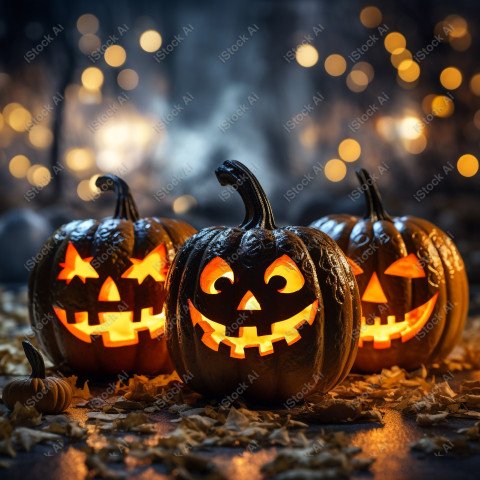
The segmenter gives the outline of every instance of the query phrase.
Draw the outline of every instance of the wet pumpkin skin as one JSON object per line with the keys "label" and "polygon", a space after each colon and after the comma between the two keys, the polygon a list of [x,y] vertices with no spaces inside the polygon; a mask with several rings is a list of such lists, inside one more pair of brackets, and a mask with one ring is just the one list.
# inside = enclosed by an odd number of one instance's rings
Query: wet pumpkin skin
{"label": "wet pumpkin skin", "polygon": [[33,407],[39,412],[45,414],[57,414],[62,412],[67,409],[71,402],[72,398],[72,390],[70,385],[66,380],[56,377],[46,377],[44,361],[39,351],[32,346],[29,341],[23,341],[22,344],[28,360],[32,368],[32,373],[29,378],[17,379],[11,381],[3,387],[2,399],[9,409],[13,410],[17,402],[28,407]]}
{"label": "wet pumpkin skin", "polygon": [[[241,386],[242,397],[254,403],[271,404],[282,402],[300,392],[304,395],[313,390],[324,392],[330,390],[346,376],[352,365],[357,346],[354,331],[359,328],[360,314],[359,297],[353,274],[341,251],[330,238],[318,231],[305,227],[276,228],[269,202],[259,183],[250,171],[238,161],[227,161],[215,172],[221,184],[235,186],[246,206],[246,217],[238,228],[219,227],[205,228],[189,239],[180,250],[173,263],[167,279],[166,330],[168,349],[179,375],[192,375],[188,383],[191,388],[207,396],[220,397],[231,394]],[[230,345],[221,342],[216,351],[202,341],[204,333],[199,324],[193,325],[189,301],[202,314],[225,327],[229,336],[238,337],[241,327],[256,327],[258,335],[269,335],[272,331],[272,324],[290,318],[316,301],[318,306],[312,325],[305,323],[297,331],[302,337],[289,346],[284,339],[273,342],[273,352],[262,355],[258,346],[244,348],[244,358],[233,358]],[[284,255],[288,256],[296,265],[304,280],[303,286],[292,293],[278,293],[285,285],[285,278],[274,277],[265,283],[265,273],[269,266]],[[234,277],[232,282],[222,279],[214,284],[220,293],[211,295],[202,290],[200,283],[202,273],[212,260],[219,257],[227,263]],[[247,292],[251,292],[261,309],[238,309]]]}
{"label": "wet pumpkin skin", "polygon": [[[66,311],[70,322],[75,320],[74,312],[88,311],[90,325],[98,322],[98,313],[108,311],[132,311],[136,322],[141,308],[153,307],[153,314],[161,313],[166,295],[165,283],[148,276],[140,284],[137,280],[121,277],[132,265],[131,259],[143,259],[160,244],[165,245],[167,262],[171,262],[178,248],[196,230],[185,222],[163,218],[140,218],[127,185],[118,177],[107,175],[98,179],[98,185],[103,191],[115,190],[117,194],[117,205],[115,215],[98,221],[93,219],[74,221],[59,228],[47,241],[43,249],[46,254],[32,271],[29,282],[29,305],[31,322],[38,341],[54,364],[79,374],[98,376],[109,376],[121,373],[156,374],[173,370],[163,335],[152,339],[148,330],[138,331],[138,343],[134,345],[106,347],[101,336],[94,337],[90,343],[83,341],[67,330],[57,317],[53,307],[60,307]],[[91,264],[94,268],[99,278],[86,278],[84,283],[78,276],[68,282],[58,279],[70,243],[82,258],[92,258]],[[121,300],[104,302],[98,300],[100,290],[108,276],[114,279]]]}
{"label": "wet pumpkin skin", "polygon": [[[395,315],[399,318],[437,295],[434,308],[424,327],[411,340],[392,339],[390,348],[377,349],[368,341],[359,347],[354,366],[355,371],[368,372],[377,372],[395,365],[410,370],[439,361],[447,356],[461,336],[468,311],[468,283],[463,261],[451,238],[436,226],[428,221],[412,216],[392,217],[385,212],[375,182],[365,170],[360,170],[357,174],[367,201],[367,213],[364,218],[343,214],[323,217],[309,225],[330,235],[349,258],[358,263],[364,273],[355,275],[362,297],[371,276],[375,271],[388,302],[381,304],[362,301],[363,316],[378,315],[379,310],[384,315]],[[405,278],[384,274],[394,261],[412,254],[419,260],[425,274],[425,278]]]}

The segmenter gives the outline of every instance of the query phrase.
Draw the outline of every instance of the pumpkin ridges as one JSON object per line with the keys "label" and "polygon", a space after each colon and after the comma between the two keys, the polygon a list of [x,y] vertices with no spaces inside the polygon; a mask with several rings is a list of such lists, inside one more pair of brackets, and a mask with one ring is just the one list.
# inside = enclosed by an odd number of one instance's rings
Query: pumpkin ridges
{"label": "pumpkin ridges", "polygon": [[[315,232],[315,237],[318,237],[317,233],[321,233],[321,241],[336,252],[341,261],[336,267],[343,283],[350,286],[344,290],[344,303],[339,312],[343,318],[338,318],[338,327],[335,327],[331,317],[328,312],[329,306],[329,295],[324,295],[323,289],[321,294],[324,301],[324,326],[327,330],[331,328],[332,332],[351,332],[347,357],[342,358],[343,367],[339,370],[335,367],[331,365],[340,357],[339,353],[345,342],[342,337],[324,332],[324,339],[337,338],[338,344],[326,341],[324,343],[324,364],[322,367],[322,372],[337,372],[336,376],[329,378],[325,374],[321,381],[321,385],[317,385],[317,390],[325,392],[327,391],[344,379],[350,370],[356,354],[358,343],[355,335],[360,326],[360,312],[359,308],[353,308],[354,304],[358,307],[360,301],[358,292],[353,275],[339,247],[332,239],[322,232]],[[311,239],[313,236],[310,228],[306,227],[295,227],[294,231],[304,243],[309,254],[314,262],[314,256],[318,249],[312,248]],[[331,256],[326,258],[331,260]]]}
{"label": "pumpkin ridges", "polygon": [[25,406],[34,406],[39,412],[47,414],[54,413],[59,413],[69,406],[71,400],[72,394],[70,385],[64,379],[53,377],[45,377],[43,358],[38,350],[26,340],[22,342],[25,354],[32,368],[32,374],[30,378],[16,379],[12,380],[4,387],[2,397],[4,402],[9,409],[13,409],[16,403],[19,402]]}
{"label": "pumpkin ridges", "polygon": [[[466,320],[468,309],[468,281],[462,259],[456,247],[445,232],[429,222],[425,220],[415,217],[408,217],[409,221],[416,225],[426,233],[435,247],[441,261],[444,271],[444,276],[447,290],[446,294],[447,298],[454,297],[458,289],[462,309],[453,309],[446,312],[446,323],[445,332],[443,337],[449,337],[449,342],[442,338],[432,356],[433,361],[443,357],[449,353],[459,339],[463,330]],[[450,269],[445,254],[454,257],[458,264],[453,270]],[[429,231],[434,231],[438,232],[438,237],[434,238],[430,238]],[[459,267],[463,267],[460,271]]]}
{"label": "pumpkin ridges", "polygon": [[[189,369],[186,367],[180,348],[177,350],[171,346],[177,342],[181,347],[182,343],[182,327],[181,322],[183,318],[184,314],[182,306],[186,304],[177,300],[178,292],[182,292],[184,283],[192,273],[192,262],[198,252],[197,244],[209,243],[211,239],[220,233],[222,229],[221,227],[212,227],[209,229],[201,230],[188,239],[178,253],[173,262],[168,275],[166,287],[167,291],[166,306],[167,312],[172,310],[176,313],[173,321],[169,320],[166,325],[166,339],[169,352],[179,374],[183,376],[189,373]],[[193,383],[195,380],[195,373],[191,372],[194,374]]]}

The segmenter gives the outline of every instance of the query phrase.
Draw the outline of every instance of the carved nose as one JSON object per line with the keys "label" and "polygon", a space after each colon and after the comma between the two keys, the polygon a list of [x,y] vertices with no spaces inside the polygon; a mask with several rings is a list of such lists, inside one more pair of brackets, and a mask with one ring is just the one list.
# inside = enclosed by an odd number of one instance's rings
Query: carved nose
{"label": "carved nose", "polygon": [[261,310],[260,304],[259,303],[251,291],[247,291],[243,298],[241,300],[237,308],[237,310]]}
{"label": "carved nose", "polygon": [[362,297],[362,301],[374,303],[387,303],[388,301],[378,278],[377,274],[374,272],[371,277]]}
{"label": "carved nose", "polygon": [[111,277],[108,277],[103,284],[100,290],[98,298],[99,301],[119,301],[121,300],[119,292],[117,287],[114,281]]}

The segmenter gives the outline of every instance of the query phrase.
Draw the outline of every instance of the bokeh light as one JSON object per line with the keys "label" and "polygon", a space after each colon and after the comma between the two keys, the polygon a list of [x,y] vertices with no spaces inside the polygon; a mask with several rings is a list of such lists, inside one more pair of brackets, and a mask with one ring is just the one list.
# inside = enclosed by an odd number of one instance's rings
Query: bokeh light
{"label": "bokeh light", "polygon": [[120,71],[117,77],[117,81],[119,86],[125,90],[131,90],[135,89],[138,85],[139,81],[139,77],[136,71],[132,69],[125,69]]}
{"label": "bokeh light", "polygon": [[338,159],[330,159],[325,165],[324,171],[326,178],[332,182],[338,182],[344,179],[346,175],[347,171],[346,165],[342,160]]}
{"label": "bokeh light", "polygon": [[442,118],[446,118],[452,115],[454,111],[454,105],[452,99],[445,95],[438,95],[433,98],[431,106],[432,112],[435,116]]}
{"label": "bokeh light", "polygon": [[346,81],[348,88],[353,92],[358,93],[364,91],[367,87],[369,82],[367,75],[363,71],[359,70],[352,70],[348,75]]}
{"label": "bokeh light", "polygon": [[87,67],[83,72],[81,78],[83,86],[88,90],[98,90],[102,86],[104,79],[103,73],[99,68],[95,67]]}
{"label": "bokeh light", "polygon": [[338,54],[331,54],[326,58],[324,63],[324,67],[327,73],[332,76],[339,76],[343,74],[346,70],[347,65],[344,57]]}
{"label": "bokeh light", "polygon": [[420,69],[419,65],[415,61],[407,59],[408,60],[403,60],[400,64],[398,68],[398,75],[400,79],[404,81],[409,83],[413,82],[417,80],[420,74]]}
{"label": "bokeh light", "polygon": [[473,155],[469,154],[465,154],[460,156],[457,162],[457,169],[460,174],[465,177],[471,177],[477,174],[479,168],[479,164],[478,159]]}
{"label": "bokeh light", "polygon": [[52,177],[50,172],[47,167],[42,165],[36,164],[30,167],[27,172],[27,179],[31,185],[42,188],[46,186],[50,183]]}
{"label": "bokeh light", "polygon": [[99,26],[99,22],[96,16],[89,13],[87,13],[80,16],[77,21],[77,28],[80,33],[85,34],[95,34],[98,30]]}
{"label": "bokeh light", "polygon": [[381,23],[382,19],[382,14],[380,10],[375,6],[367,6],[362,9],[360,13],[360,21],[362,25],[368,28],[375,28]]}
{"label": "bokeh light", "polygon": [[338,151],[340,158],[346,162],[352,162],[357,161],[361,154],[361,147],[359,143],[355,140],[351,138],[348,138],[339,143]]}
{"label": "bokeh light", "polygon": [[406,39],[401,33],[397,32],[391,32],[385,37],[384,41],[384,45],[387,51],[393,54],[394,52],[398,53],[406,47]]}
{"label": "bokeh light", "polygon": [[53,140],[53,135],[50,129],[42,125],[33,125],[29,131],[28,135],[29,143],[36,148],[40,149],[44,149],[48,148],[51,144]]}
{"label": "bokeh light", "polygon": [[297,47],[296,53],[296,60],[299,65],[306,68],[309,68],[313,66],[318,62],[319,56],[317,49],[313,46],[309,44],[304,44]]}
{"label": "bokeh light", "polygon": [[114,67],[118,67],[124,64],[126,60],[126,51],[122,46],[118,45],[113,45],[108,47],[105,51],[104,56],[105,62],[110,66]]}
{"label": "bokeh light", "polygon": [[441,71],[440,77],[440,81],[443,87],[449,90],[453,90],[458,88],[462,82],[462,74],[458,68],[452,67],[448,67]]}
{"label": "bokeh light", "polygon": [[85,148],[71,148],[66,152],[65,159],[66,164],[69,169],[76,172],[83,171],[91,169],[94,165],[94,155],[91,149]]}
{"label": "bokeh light", "polygon": [[154,52],[158,50],[161,46],[162,42],[162,38],[159,32],[155,30],[148,30],[143,32],[139,40],[140,45],[143,50],[147,52]]}
{"label": "bokeh light", "polygon": [[30,160],[24,155],[19,154],[14,156],[9,163],[9,170],[12,176],[19,178],[23,178],[26,176],[29,169],[31,165]]}

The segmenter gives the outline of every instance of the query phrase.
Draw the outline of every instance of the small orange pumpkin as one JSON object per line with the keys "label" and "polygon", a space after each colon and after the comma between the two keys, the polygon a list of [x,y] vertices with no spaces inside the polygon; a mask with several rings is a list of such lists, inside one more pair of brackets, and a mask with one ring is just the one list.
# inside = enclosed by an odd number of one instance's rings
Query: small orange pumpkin
{"label": "small orange pumpkin", "polygon": [[65,380],[61,378],[51,376],[46,378],[45,371],[45,366],[43,358],[39,351],[29,341],[23,341],[22,344],[24,351],[32,369],[32,372],[29,378],[17,379],[11,381],[4,387],[2,397],[3,401],[11,411],[17,402],[28,407],[34,407],[38,411],[45,414],[57,414],[65,410],[70,405],[72,398],[72,390],[70,384]]}

